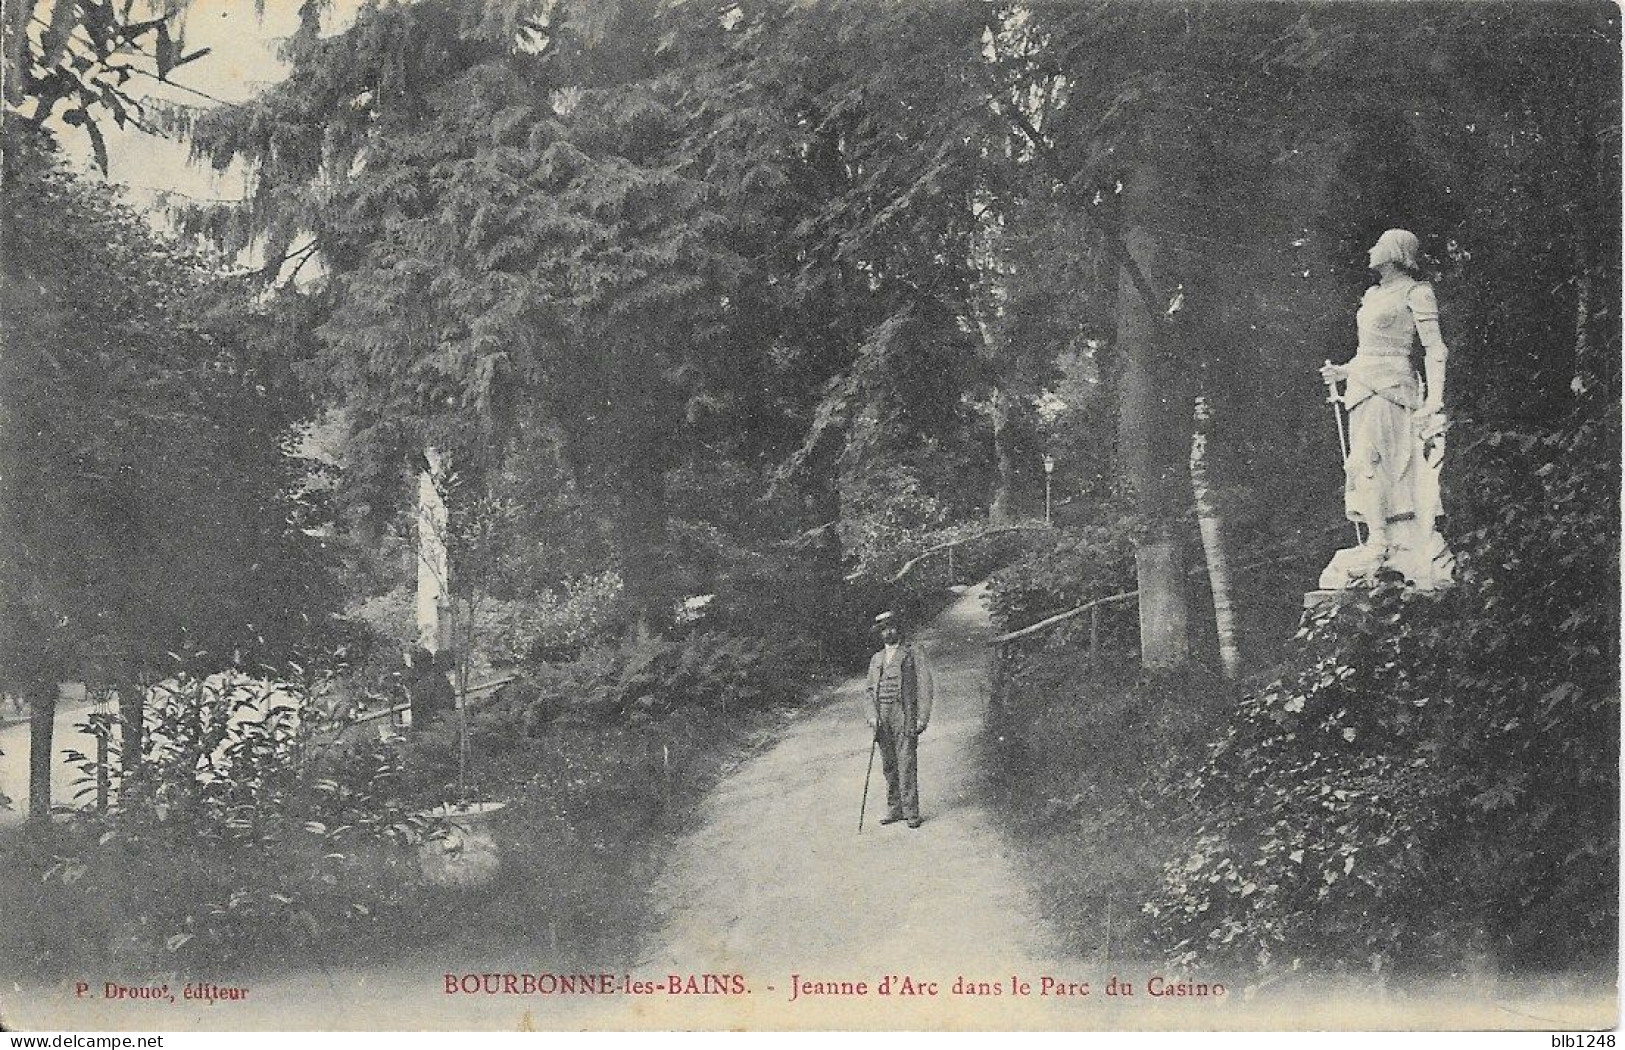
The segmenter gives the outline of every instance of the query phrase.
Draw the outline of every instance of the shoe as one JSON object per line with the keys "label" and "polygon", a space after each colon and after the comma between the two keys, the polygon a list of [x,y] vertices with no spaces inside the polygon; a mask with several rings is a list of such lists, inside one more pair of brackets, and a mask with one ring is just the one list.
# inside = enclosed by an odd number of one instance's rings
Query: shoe
{"label": "shoe", "polygon": [[908,828],[917,829],[923,824],[923,818],[912,818],[907,821]]}
{"label": "shoe", "polygon": [[904,818],[899,815],[889,815],[878,820],[880,825],[889,825],[903,820]]}

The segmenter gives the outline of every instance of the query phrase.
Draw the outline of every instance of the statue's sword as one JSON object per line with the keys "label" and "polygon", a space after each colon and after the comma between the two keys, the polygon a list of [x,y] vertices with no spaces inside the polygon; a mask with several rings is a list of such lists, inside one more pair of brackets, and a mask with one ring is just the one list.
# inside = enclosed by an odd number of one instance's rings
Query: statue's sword
{"label": "statue's sword", "polygon": [[[1346,468],[1349,453],[1349,440],[1345,429],[1346,425],[1343,398],[1337,389],[1337,380],[1328,378],[1324,380],[1327,390],[1326,401],[1333,406],[1342,457]],[[1324,363],[1327,368],[1332,365],[1328,358]]]}
{"label": "statue's sword", "polygon": [[[1347,423],[1344,396],[1338,392],[1336,379],[1326,378],[1325,382],[1327,389],[1326,401],[1333,406],[1339,444],[1346,473],[1350,452],[1350,439],[1346,429]],[[1363,544],[1365,540],[1357,521],[1355,527],[1357,542]],[[1331,367],[1329,359],[1324,362],[1326,367]]]}

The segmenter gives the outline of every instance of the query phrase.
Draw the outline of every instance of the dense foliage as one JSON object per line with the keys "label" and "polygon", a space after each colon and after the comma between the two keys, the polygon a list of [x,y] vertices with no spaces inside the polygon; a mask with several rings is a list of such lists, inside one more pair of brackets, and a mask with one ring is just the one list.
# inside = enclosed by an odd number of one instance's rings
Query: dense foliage
{"label": "dense foliage", "polygon": [[1134,589],[1134,540],[1131,525],[1121,520],[1108,524],[1080,526],[1059,532],[1045,544],[994,575],[989,593],[989,608],[995,624],[1001,631],[1015,630],[1091,601]]}
{"label": "dense foliage", "polygon": [[[82,808],[65,821],[29,828],[17,843],[8,892],[24,895],[7,903],[7,955],[46,972],[74,964],[73,952],[86,949],[121,966],[145,967],[164,962],[190,968],[263,957],[390,927],[399,908],[423,891],[414,846],[445,831],[406,801],[399,750],[373,736],[354,734],[319,684],[264,681],[231,672],[204,677],[183,673],[156,686],[148,697],[146,745],[139,777],[119,775],[119,746],[110,721],[97,729],[110,738],[108,769],[87,756],[82,766],[89,782],[104,774],[116,787],[118,805],[104,812]],[[77,931],[71,943],[61,943],[66,928]]]}
{"label": "dense foliage", "polygon": [[[1451,354],[1448,536],[1461,561],[1458,586],[1433,596],[1380,587],[1316,618],[1224,719],[1198,644],[1168,643],[1175,673],[1121,694],[1165,704],[1151,728],[1168,755],[1130,792],[1144,802],[1185,765],[1192,841],[1169,866],[1147,924],[1179,958],[1277,968],[1317,953],[1365,970],[1446,961],[1466,943],[1512,963],[1605,954],[1617,871],[1618,228],[1619,194],[1619,12],[1578,2],[1369,5],[620,0],[377,0],[338,20],[323,0],[302,1],[283,82],[191,125],[194,157],[249,170],[245,201],[193,202],[174,217],[185,231],[260,256],[256,285],[152,231],[109,192],[63,173],[44,130],[53,114],[88,133],[104,168],[97,121],[139,119],[118,63],[149,47],[157,79],[189,60],[167,17],[142,22],[100,0],[51,0],[7,9],[7,123],[0,382],[0,684],[50,693],[57,677],[149,677],[171,647],[279,660],[324,647],[341,605],[373,629],[362,689],[401,666],[417,555],[408,505],[421,469],[437,459],[452,520],[452,638],[462,668],[517,667],[520,684],[471,717],[477,784],[522,799],[526,818],[599,851],[618,804],[647,821],[675,739],[708,764],[700,730],[748,723],[804,699],[826,656],[854,657],[881,606],[924,617],[945,590],[1021,546],[966,548],[957,572],[928,550],[993,522],[1055,520],[991,586],[995,623],[1007,630],[1139,585],[1150,607],[1201,606],[1201,571],[1188,571],[1192,401],[1203,398],[1214,556],[1235,547],[1242,628],[1276,654],[1340,522],[1337,445],[1316,367],[1348,354],[1366,244],[1388,226],[1414,227],[1429,254]],[[400,827],[396,784],[438,801],[469,748],[450,724],[417,727],[413,748],[263,768],[308,726],[267,720],[238,740],[244,784],[193,775],[230,730],[216,699],[187,684],[141,751],[170,779],[130,777],[120,814],[70,823],[51,882],[77,879],[143,925],[116,935],[147,950],[233,952],[238,941],[377,914],[371,842]],[[1102,681],[1074,690],[1081,619],[1005,654],[1009,681],[1044,694],[1039,710],[1098,700]],[[377,781],[360,822],[334,823],[318,785]],[[147,877],[168,848],[206,869],[165,905]],[[306,460],[296,437],[317,420],[336,434],[335,470]],[[1104,639],[1125,654],[1139,639],[1124,602]],[[1041,501],[1043,453],[1055,455],[1056,507]],[[1056,789],[1061,817],[1076,818],[1084,791]],[[1027,785],[1081,783],[1040,769]],[[1057,745],[1032,763],[1078,761]],[[1082,711],[1066,747],[1096,728]]]}
{"label": "dense foliage", "polygon": [[13,690],[44,676],[73,677],[97,657],[136,667],[155,666],[166,650],[206,650],[227,663],[234,648],[268,661],[336,642],[328,616],[337,604],[330,553],[319,532],[328,521],[318,465],[298,454],[298,429],[314,409],[296,368],[307,347],[298,302],[278,297],[256,302],[249,287],[223,276],[215,263],[160,237],[109,189],[65,172],[37,139],[15,129],[7,132],[3,234],[4,282],[0,295],[7,345],[0,376],[0,513],[5,514],[0,559],[4,595],[0,634],[0,675]]}
{"label": "dense foliage", "polygon": [[[674,714],[710,710],[725,718],[798,705],[806,700],[826,669],[816,649],[804,642],[698,629],[690,633],[641,642],[601,644],[583,650],[572,659],[528,668],[495,702],[480,708],[471,717],[472,740],[481,755],[523,752],[536,739],[556,731],[555,721],[567,725],[595,723],[637,727]],[[439,743],[422,745],[448,763],[443,773],[455,768],[455,733],[449,724],[441,728]]]}
{"label": "dense foliage", "polygon": [[1282,676],[1244,699],[1204,764],[1186,781],[1187,802],[1196,816],[1191,851],[1168,864],[1163,892],[1148,905],[1172,951],[1186,962],[1224,960],[1268,969],[1312,961],[1381,972],[1400,966],[1458,964],[1472,951],[1509,965],[1560,965],[1612,957],[1617,927],[1618,830],[1618,419],[1611,406],[1593,407],[1552,432],[1491,431],[1459,462],[1464,475],[1455,488],[1462,517],[1476,526],[1460,534],[1458,583],[1440,594],[1420,594],[1392,584],[1317,611],[1308,619]]}

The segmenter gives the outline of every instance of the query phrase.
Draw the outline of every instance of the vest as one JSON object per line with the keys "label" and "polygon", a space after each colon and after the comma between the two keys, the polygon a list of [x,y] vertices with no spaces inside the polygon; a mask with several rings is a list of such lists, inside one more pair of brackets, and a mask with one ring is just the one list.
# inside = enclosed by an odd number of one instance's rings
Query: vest
{"label": "vest", "polygon": [[913,653],[907,646],[901,646],[899,652],[899,657],[883,670],[876,688],[876,701],[881,704],[901,702],[910,707],[917,703],[917,684]]}

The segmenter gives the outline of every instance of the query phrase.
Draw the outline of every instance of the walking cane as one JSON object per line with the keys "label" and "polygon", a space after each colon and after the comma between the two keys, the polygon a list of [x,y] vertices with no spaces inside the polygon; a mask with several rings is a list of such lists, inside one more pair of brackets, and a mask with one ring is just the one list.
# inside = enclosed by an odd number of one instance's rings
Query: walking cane
{"label": "walking cane", "polygon": [[862,799],[860,806],[860,813],[858,825],[858,834],[862,833],[867,796],[872,775],[872,771],[875,755],[878,745],[878,726],[872,740]]}
{"label": "walking cane", "polygon": [[[1325,377],[1324,381],[1328,390],[1326,401],[1333,406],[1343,463],[1347,473],[1350,451],[1350,438],[1346,431],[1345,399],[1337,392],[1337,380]],[[1357,521],[1355,527],[1357,542],[1363,544],[1365,541]],[[1325,367],[1332,367],[1328,358],[1324,363]]]}

